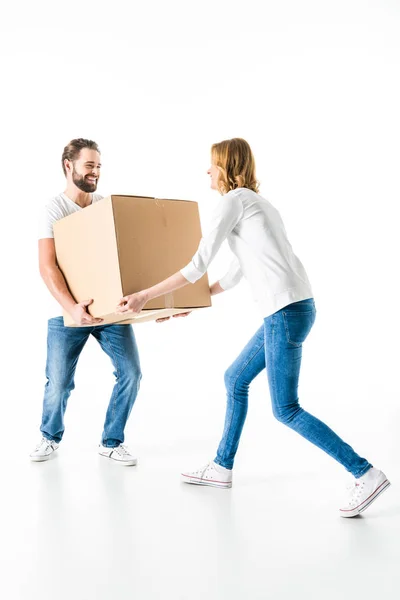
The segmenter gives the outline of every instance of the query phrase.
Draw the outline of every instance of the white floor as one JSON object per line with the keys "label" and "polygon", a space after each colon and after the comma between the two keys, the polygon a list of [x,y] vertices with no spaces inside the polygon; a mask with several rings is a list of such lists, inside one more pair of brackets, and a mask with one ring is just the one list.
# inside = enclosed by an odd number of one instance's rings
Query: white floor
{"label": "white floor", "polygon": [[[0,600],[14,600],[342,600],[398,599],[400,583],[400,465],[398,375],[398,353],[372,353],[367,345],[332,346],[316,336],[305,352],[300,393],[302,405],[329,425],[359,453],[385,472],[393,484],[360,518],[340,519],[338,510],[343,491],[350,478],[335,461],[273,418],[265,373],[255,380],[251,387],[249,411],[235,465],[233,489],[223,490],[192,486],[180,482],[180,470],[199,467],[213,457],[222,430],[225,407],[223,370],[247,337],[247,332],[234,332],[238,340],[229,338],[228,324],[221,320],[218,339],[204,349],[211,330],[200,319],[172,328],[136,328],[144,374],[139,397],[126,427],[126,442],[139,458],[138,467],[122,468],[97,455],[97,445],[114,379],[109,362],[93,339],[84,350],[78,366],[75,389],[67,408],[65,437],[53,460],[40,464],[31,463],[27,456],[39,439],[46,340],[35,351],[34,340],[21,378],[19,361],[10,361],[9,387],[4,386],[0,408],[2,435],[0,514]],[[197,364],[204,365],[204,376],[192,379]]]}
{"label": "white floor", "polygon": [[[304,598],[310,599],[397,598],[400,576],[398,567],[400,556],[400,488],[393,484],[362,516],[355,519],[341,519],[336,513],[345,478],[322,475],[322,469],[300,473],[298,468],[280,474],[264,472],[255,464],[250,472],[243,463],[236,469],[234,485],[230,491],[180,484],[179,475],[182,466],[198,466],[200,448],[193,444],[182,465],[182,450],[171,445],[165,448],[142,446],[139,450],[140,462],[137,467],[125,468],[112,464],[96,454],[96,445],[82,440],[79,446],[66,439],[51,462],[32,464],[22,454],[11,461],[2,461],[2,494],[0,499],[2,520],[0,553],[2,598],[9,600],[34,600],[41,598],[88,600],[118,599],[163,600],[281,599]],[[392,481],[399,466],[394,463],[389,466]]]}

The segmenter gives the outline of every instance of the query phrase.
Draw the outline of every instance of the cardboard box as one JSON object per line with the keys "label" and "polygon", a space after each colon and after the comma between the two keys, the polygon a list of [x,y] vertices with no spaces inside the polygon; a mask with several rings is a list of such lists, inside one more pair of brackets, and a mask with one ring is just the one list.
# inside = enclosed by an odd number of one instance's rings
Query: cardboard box
{"label": "cardboard box", "polygon": [[[93,297],[94,301],[88,310],[92,316],[104,318],[104,323],[127,323],[148,321],[190,310],[211,306],[207,273],[194,284],[190,284],[170,294],[155,299],[147,303],[144,310],[138,316],[116,314],[115,308],[121,297],[147,288],[161,281],[187,265],[196,251],[201,237],[201,229],[197,202],[181,200],[164,200],[147,197],[112,195],[55,223],[54,230],[57,261],[73,297],[79,302]],[[66,326],[76,326],[69,314],[64,311],[64,322]]]}

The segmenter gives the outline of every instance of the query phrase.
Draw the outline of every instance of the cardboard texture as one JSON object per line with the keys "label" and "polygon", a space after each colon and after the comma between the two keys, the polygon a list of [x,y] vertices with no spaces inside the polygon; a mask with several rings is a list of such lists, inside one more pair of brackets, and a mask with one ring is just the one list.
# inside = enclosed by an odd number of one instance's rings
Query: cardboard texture
{"label": "cardboard texture", "polygon": [[[124,324],[148,321],[193,309],[211,306],[211,301],[207,274],[194,284],[190,284],[170,294],[155,299],[147,303],[144,310],[137,316],[131,314],[123,315],[115,313],[115,308],[121,297],[148,288],[175,273],[188,264],[196,251],[201,238],[201,229],[197,202],[181,200],[164,200],[147,197],[112,195],[55,223],[54,232],[57,261],[72,295],[78,303],[91,297],[94,301],[88,310],[92,316],[104,318],[104,323],[119,323]],[[71,327],[76,326],[69,314],[64,311],[64,324]]]}

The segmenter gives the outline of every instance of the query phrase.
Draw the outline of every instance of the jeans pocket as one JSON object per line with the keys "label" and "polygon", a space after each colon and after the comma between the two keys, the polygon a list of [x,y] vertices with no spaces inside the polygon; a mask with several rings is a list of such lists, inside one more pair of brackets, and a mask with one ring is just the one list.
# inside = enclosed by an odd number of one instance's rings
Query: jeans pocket
{"label": "jeans pocket", "polygon": [[59,326],[61,323],[63,326],[64,321],[63,320],[63,316],[57,316],[59,317],[55,317],[48,319],[48,324],[51,326]]}
{"label": "jeans pocket", "polygon": [[315,321],[316,316],[316,312],[315,308],[311,310],[302,312],[286,311],[282,311],[283,319],[288,343],[298,347],[305,341]]}

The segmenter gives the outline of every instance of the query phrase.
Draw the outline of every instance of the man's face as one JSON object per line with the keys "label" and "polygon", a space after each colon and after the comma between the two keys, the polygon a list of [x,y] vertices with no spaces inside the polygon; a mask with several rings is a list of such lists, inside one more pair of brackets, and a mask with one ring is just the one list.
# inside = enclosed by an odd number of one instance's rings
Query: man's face
{"label": "man's face", "polygon": [[82,191],[88,193],[95,192],[97,188],[97,184],[100,176],[101,163],[100,162],[100,154],[94,150],[85,148],[80,151],[79,158],[72,162],[68,160],[66,165],[67,171],[70,175],[74,184]]}

